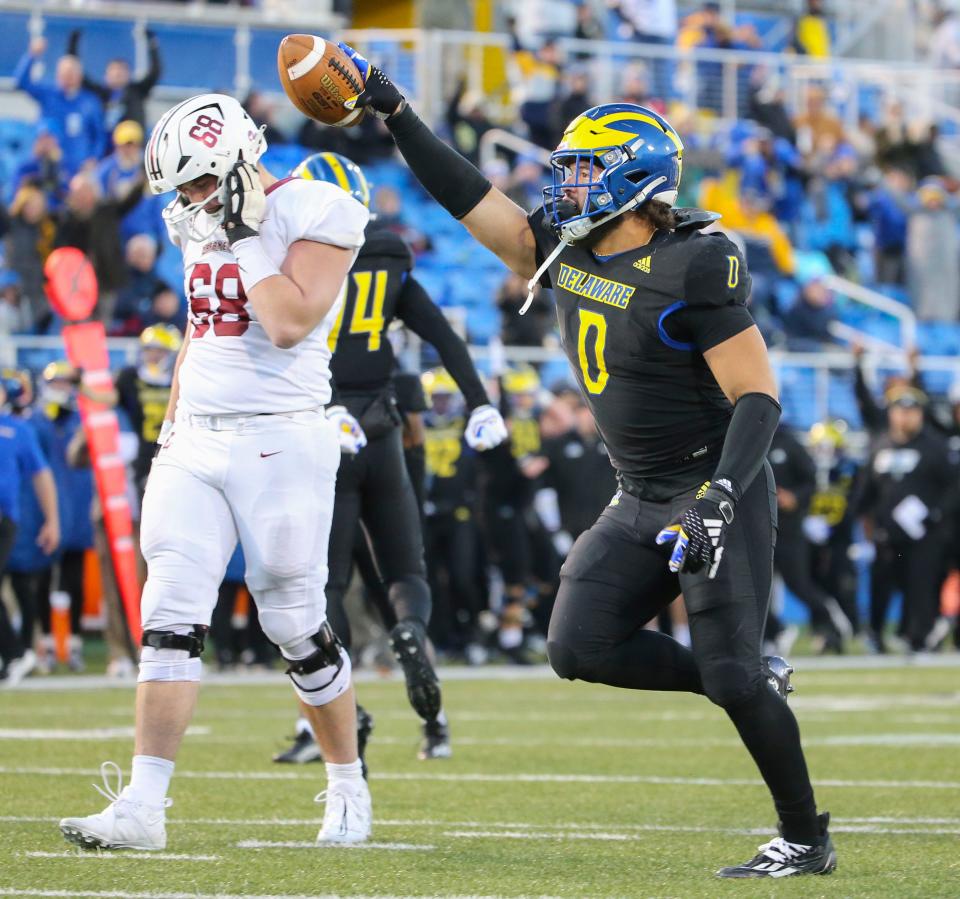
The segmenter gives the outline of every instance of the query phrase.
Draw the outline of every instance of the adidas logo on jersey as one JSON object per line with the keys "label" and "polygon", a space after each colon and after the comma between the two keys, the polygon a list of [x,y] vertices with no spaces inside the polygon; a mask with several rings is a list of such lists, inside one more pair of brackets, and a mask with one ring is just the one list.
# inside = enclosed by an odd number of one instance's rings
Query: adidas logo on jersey
{"label": "adidas logo on jersey", "polygon": [[644,273],[650,274],[651,268],[651,256],[647,256],[637,260],[633,264],[634,267]]}

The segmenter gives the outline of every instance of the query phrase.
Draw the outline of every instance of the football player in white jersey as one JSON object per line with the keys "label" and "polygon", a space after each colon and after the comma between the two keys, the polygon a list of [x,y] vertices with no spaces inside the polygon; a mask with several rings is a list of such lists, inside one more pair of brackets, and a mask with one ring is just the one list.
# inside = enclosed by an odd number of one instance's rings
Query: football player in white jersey
{"label": "football player in white jersey", "polygon": [[112,803],[100,814],[60,821],[65,838],[85,848],[165,849],[167,793],[178,748],[194,709],[201,672],[200,655],[226,565],[239,538],[247,561],[246,581],[256,601],[264,632],[282,650],[297,697],[316,731],[327,765],[326,809],[317,842],[361,842],[369,837],[372,805],[357,753],[355,708],[350,662],[325,618],[327,550],[340,450],[336,430],[323,411],[331,395],[327,336],[339,308],[343,283],[361,245],[369,214],[363,205],[330,183],[274,178],[258,161],[266,147],[261,132],[233,97],[209,93],[186,101],[167,112],[155,127],[144,154],[147,173],[153,192],[178,191],[164,213],[172,239],[183,251],[191,323],[178,359],[167,417],[147,485],[142,514],[141,545],[149,569],[142,599],[143,636],[136,709],[136,734],[131,781],[124,789],[115,763],[103,763],[104,794]]}

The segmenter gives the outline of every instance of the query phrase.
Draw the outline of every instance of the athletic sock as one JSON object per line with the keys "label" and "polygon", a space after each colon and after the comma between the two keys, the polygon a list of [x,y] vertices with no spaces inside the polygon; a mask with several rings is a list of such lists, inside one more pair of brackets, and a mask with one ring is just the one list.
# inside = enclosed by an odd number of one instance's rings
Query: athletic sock
{"label": "athletic sock", "polygon": [[357,786],[363,783],[362,765],[359,759],[353,762],[345,764],[325,763],[328,781],[328,785],[332,786],[337,783],[350,783]]}
{"label": "athletic sock", "polygon": [[132,773],[127,795],[132,799],[153,806],[162,806],[166,797],[175,766],[174,762],[163,758],[143,755],[135,755],[132,760]]}

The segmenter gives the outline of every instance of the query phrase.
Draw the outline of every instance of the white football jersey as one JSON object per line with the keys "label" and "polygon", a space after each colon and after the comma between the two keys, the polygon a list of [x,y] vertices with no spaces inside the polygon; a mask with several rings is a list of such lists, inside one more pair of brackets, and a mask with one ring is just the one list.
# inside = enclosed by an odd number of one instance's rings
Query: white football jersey
{"label": "white football jersey", "polygon": [[[194,331],[179,371],[178,414],[209,415],[272,413],[313,408],[326,404],[331,398],[328,336],[342,303],[342,294],[316,329],[292,349],[283,349],[273,346],[244,293],[236,261],[221,227],[204,242],[183,245],[185,289]],[[364,229],[370,216],[366,208],[334,184],[290,178],[279,181],[267,189],[266,211],[259,233],[267,255],[280,268],[294,241],[309,240],[354,250],[354,259],[364,240]]]}

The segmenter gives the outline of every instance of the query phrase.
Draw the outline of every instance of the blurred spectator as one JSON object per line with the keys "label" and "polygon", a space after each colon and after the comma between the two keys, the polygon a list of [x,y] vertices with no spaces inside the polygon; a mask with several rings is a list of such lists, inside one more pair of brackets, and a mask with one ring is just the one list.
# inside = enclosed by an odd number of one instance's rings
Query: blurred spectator
{"label": "blurred spectator", "polygon": [[529,139],[540,146],[552,150],[558,142],[559,136],[551,113],[558,94],[561,72],[561,55],[555,39],[546,39],[536,51],[530,51],[521,45],[511,20],[511,34],[513,45],[513,64],[516,75],[513,86],[515,100],[519,107],[519,115],[527,130]]}
{"label": "blurred spectator", "polygon": [[908,216],[906,250],[907,281],[912,304],[919,319],[957,321],[960,317],[960,234],[957,227],[958,217],[957,203],[947,194],[941,180],[929,177],[920,185]]}
{"label": "blurred spectator", "polygon": [[31,156],[18,167],[12,178],[12,185],[14,192],[26,183],[40,188],[46,196],[49,208],[54,209],[58,208],[66,195],[69,178],[63,163],[63,154],[56,135],[46,121],[40,121]]}
{"label": "blurred spectator", "polygon": [[[44,521],[35,538],[46,553],[55,551],[60,541],[60,528],[56,487],[34,431],[26,423],[10,414],[8,395],[9,380],[4,378],[0,380],[0,581],[6,572],[21,518],[20,499],[24,483],[30,482],[38,503],[43,511]],[[0,600],[0,676],[9,685],[14,685],[35,667],[36,657],[32,649],[32,631],[17,633],[13,628],[4,603]]]}
{"label": "blurred spectator", "polygon": [[868,216],[873,231],[874,245],[875,277],[880,283],[900,285],[906,282],[905,252],[907,235],[907,211],[911,186],[910,176],[903,169],[892,167],[883,171],[882,180],[869,196],[868,205]]}
{"label": "blurred spectator", "polygon": [[447,105],[446,120],[453,146],[465,157],[476,165],[479,164],[479,146],[483,135],[494,127],[486,113],[482,96],[475,92],[466,92],[466,78],[461,78]]}
{"label": "blurred spectator", "polygon": [[[50,465],[57,488],[62,536],[55,588],[68,594],[70,601],[70,631],[68,664],[71,670],[78,671],[84,668],[83,645],[80,626],[83,604],[83,568],[85,551],[93,547],[93,527],[91,513],[93,494],[93,477],[91,469],[77,469],[68,463],[68,445],[82,426],[77,406],[77,392],[81,377],[80,372],[64,360],[49,364],[44,370],[36,414],[31,419]],[[44,637],[43,643],[45,651],[41,664],[51,667],[54,659],[52,632],[50,589],[40,592],[39,618]]]}
{"label": "blurred spectator", "polygon": [[589,97],[590,80],[588,71],[582,66],[576,65],[567,68],[564,77],[564,82],[561,95],[557,100],[554,108],[555,128],[557,134],[562,135],[567,126],[578,116],[593,105]]}
{"label": "blurred spectator", "polygon": [[5,245],[7,266],[18,274],[21,282],[22,296],[32,327],[42,332],[46,330],[52,315],[44,288],[43,265],[54,245],[56,225],[49,213],[45,194],[37,187],[25,184],[17,192],[10,209],[10,219]]}
{"label": "blurred spectator", "polygon": [[140,201],[143,181],[143,172],[121,201],[102,196],[98,182],[92,174],[83,173],[75,175],[71,181],[65,209],[59,215],[55,243],[55,247],[70,246],[80,248],[92,262],[97,277],[100,294],[98,308],[102,316],[109,317],[115,292],[125,281],[126,275],[123,257],[117,252],[120,241],[120,221]]}
{"label": "blurred spectator", "polygon": [[288,142],[286,137],[273,123],[275,110],[273,102],[269,97],[257,90],[251,90],[243,102],[243,106],[258,127],[264,127],[264,137],[269,145],[281,145]]}
{"label": "blurred spectator", "polygon": [[11,334],[25,333],[29,331],[32,325],[32,319],[29,307],[22,297],[20,276],[12,269],[0,269],[0,336],[7,336]]}
{"label": "blurred spectator", "polygon": [[900,167],[919,180],[929,176],[945,174],[945,168],[936,148],[937,131],[935,126],[922,120],[907,122],[900,102],[895,102],[888,105],[882,125],[876,132],[876,161],[878,165]]}
{"label": "blurred spectator", "polygon": [[[145,101],[162,75],[162,64],[156,35],[148,29],[145,33],[148,56],[148,71],[140,80],[133,80],[129,62],[122,58],[114,58],[108,62],[104,74],[104,83],[98,83],[84,75],[83,87],[97,96],[105,108],[105,127],[112,131],[120,122],[131,120],[144,127],[146,122]],[[70,32],[67,53],[75,57],[79,57],[78,50],[82,32],[78,29]]]}
{"label": "blurred spectator", "polygon": [[375,212],[378,227],[383,227],[400,235],[407,243],[415,253],[422,253],[430,249],[432,245],[428,236],[406,222],[402,214],[402,197],[393,187],[383,186],[374,192],[372,207]]}
{"label": "blurred spectator", "polygon": [[936,68],[955,69],[960,67],[960,17],[955,9],[945,6],[934,11],[933,32],[928,43],[928,63]]}
{"label": "blurred spectator", "polygon": [[[642,44],[672,47],[677,42],[678,20],[675,0],[609,0],[610,7],[620,20],[619,36]],[[650,62],[653,95],[667,102],[673,96],[672,79],[675,66],[672,57],[653,56]]]}
{"label": "blurred spectator", "polygon": [[169,198],[145,193],[143,189],[143,156],[144,134],[142,127],[134,120],[125,120],[117,125],[112,134],[114,151],[98,164],[96,174],[103,197],[120,202],[132,191],[140,190],[140,200],[122,219],[120,233],[121,241],[125,244],[135,234],[150,234],[159,243],[167,239],[167,232],[161,213]]}
{"label": "blurred spectator", "polygon": [[127,268],[124,286],[118,291],[113,314],[112,334],[120,336],[133,336],[139,333],[151,322],[154,298],[160,289],[169,289],[155,271],[158,245],[151,235],[137,234],[128,240],[125,247],[125,257]]}
{"label": "blurred spectator", "polygon": [[928,649],[926,642],[937,616],[946,524],[952,517],[957,493],[956,470],[950,466],[946,445],[940,436],[923,427],[926,395],[912,387],[898,387],[887,396],[888,431],[869,456],[861,505],[865,531],[877,549],[871,573],[870,624],[873,650],[886,653],[885,624],[893,591],[903,591],[902,619],[899,630],[914,651]]}
{"label": "blurred spectator", "polygon": [[[824,252],[836,272],[844,274],[853,273],[857,238],[854,227],[853,214],[847,195],[848,180],[855,172],[858,163],[849,147],[830,148],[826,146],[813,165],[813,171],[817,173],[807,182],[806,195],[802,207],[800,224],[803,230],[802,244],[806,249]],[[825,138],[824,143],[829,145],[829,138]]]}
{"label": "blurred spectator", "polygon": [[[787,587],[809,610],[818,650],[822,652],[843,652],[843,639],[852,635],[852,629],[837,600],[825,591],[813,578],[811,555],[812,548],[804,527],[811,500],[816,490],[816,470],[812,458],[789,426],[781,422],[774,435],[768,457],[776,485],[778,532],[773,564]],[[769,639],[777,640],[775,634],[770,634]]]}
{"label": "blurred spectator", "polygon": [[164,282],[160,282],[157,286],[153,296],[150,312],[145,322],[149,325],[170,325],[183,332],[186,327],[186,307],[177,292]]}
{"label": "blurred spectator", "polygon": [[802,286],[800,295],[784,316],[788,348],[792,350],[806,351],[823,349],[823,343],[833,343],[834,339],[829,330],[829,324],[836,319],[833,294],[820,277],[813,277]]}
{"label": "blurred spectator", "polygon": [[784,139],[791,145],[796,145],[796,131],[786,106],[786,97],[779,77],[764,66],[756,66],[752,72],[748,112],[748,117],[760,126],[769,130],[774,137]]}
{"label": "blurred spectator", "polygon": [[809,84],[806,91],[804,105],[805,111],[796,117],[794,121],[797,137],[797,148],[805,155],[812,153],[817,146],[821,145],[824,138],[832,139],[837,146],[844,141],[844,130],[841,121],[829,106],[826,90],[819,85]]}
{"label": "blurred spectator", "polygon": [[822,59],[831,57],[831,40],[829,24],[823,6],[823,0],[806,0],[806,11],[795,20],[791,46],[796,53]]}
{"label": "blurred spectator", "polygon": [[56,86],[42,85],[35,76],[35,66],[47,48],[46,40],[39,36],[31,41],[28,51],[20,61],[14,73],[14,82],[17,88],[26,92],[39,104],[41,116],[55,133],[63,152],[64,166],[70,175],[90,161],[98,159],[106,148],[106,137],[103,109],[98,96],[82,87],[83,71],[78,59],[71,55],[61,56],[56,65]]}
{"label": "blurred spectator", "polygon": [[526,279],[514,273],[508,273],[497,294],[496,303],[501,315],[501,339],[506,346],[543,346],[545,337],[550,331],[556,319],[551,294],[543,289],[536,289],[533,302],[525,315],[519,315],[519,311],[525,303],[528,290]]}
{"label": "blurred spectator", "polygon": [[[576,9],[576,24],[573,37],[580,40],[605,40],[605,28],[594,7],[588,0],[578,3]],[[590,54],[583,52],[579,52],[574,55],[579,59],[590,59]]]}
{"label": "blurred spectator", "polygon": [[534,155],[525,155],[518,158],[512,173],[511,182],[507,195],[524,210],[531,210],[539,207],[543,201],[544,168],[542,162]]}
{"label": "blurred spectator", "polygon": [[592,526],[617,489],[616,473],[597,431],[593,414],[577,391],[565,391],[553,401],[552,407],[565,406],[569,411],[569,418],[561,434],[544,439],[542,453],[548,463],[544,482],[556,491],[558,503],[561,532],[566,535],[566,546],[555,539],[554,544],[562,556],[566,555],[573,541]]}
{"label": "blurred spectator", "polygon": [[888,428],[888,416],[885,403],[886,398],[907,387],[913,387],[922,391],[922,383],[918,368],[919,353],[914,347],[907,354],[908,369],[905,373],[891,374],[885,380],[883,386],[884,403],[879,403],[868,385],[864,368],[865,348],[857,342],[851,348],[854,359],[854,393],[861,420],[870,437],[874,438]]}
{"label": "blurred spectator", "polygon": [[646,66],[639,62],[635,62],[623,68],[620,82],[619,95],[619,102],[639,105],[649,107],[662,114],[666,114],[666,107],[661,95],[657,96],[652,95],[650,90]]}

